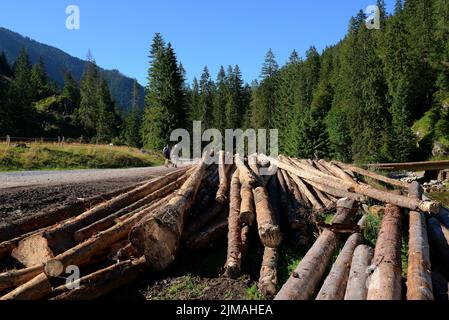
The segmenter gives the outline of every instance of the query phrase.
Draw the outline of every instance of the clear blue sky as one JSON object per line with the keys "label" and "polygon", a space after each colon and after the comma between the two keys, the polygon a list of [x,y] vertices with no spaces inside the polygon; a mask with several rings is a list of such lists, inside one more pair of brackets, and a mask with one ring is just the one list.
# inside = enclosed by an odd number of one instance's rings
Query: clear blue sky
{"label": "clear blue sky", "polygon": [[[239,64],[247,83],[258,77],[264,56],[268,48],[272,48],[280,64],[284,63],[294,48],[303,56],[309,45],[314,45],[321,51],[325,46],[335,44],[345,35],[350,17],[371,4],[375,4],[376,0],[194,0],[90,0],[39,0],[6,0],[2,2],[0,13],[0,25],[41,42],[55,46],[77,57],[84,58],[90,47],[98,64],[106,69],[118,69],[127,76],[137,78],[141,84],[145,85],[148,65],[148,52],[154,32],[161,32],[165,39],[173,44],[179,60],[184,64],[189,81],[195,76],[199,77],[204,66],[208,65],[214,78],[220,65]],[[72,4],[78,5],[81,12],[81,30],[68,31],[65,27],[65,8]],[[387,0],[387,10],[391,12],[394,0]]]}

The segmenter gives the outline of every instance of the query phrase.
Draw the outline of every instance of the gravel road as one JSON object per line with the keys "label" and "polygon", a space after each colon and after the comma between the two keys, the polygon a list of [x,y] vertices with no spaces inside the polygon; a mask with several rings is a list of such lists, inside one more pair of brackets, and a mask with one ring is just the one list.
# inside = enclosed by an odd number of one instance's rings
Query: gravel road
{"label": "gravel road", "polygon": [[62,171],[28,171],[16,172],[0,173],[0,189],[5,189],[41,186],[62,185],[70,184],[87,183],[115,179],[139,179],[143,177],[149,178],[165,174],[171,170],[164,167],[151,167],[149,168],[113,169],[101,170],[84,170]]}
{"label": "gravel road", "polygon": [[168,173],[174,169],[162,167],[119,169],[97,170],[55,171],[23,172],[0,173],[0,224],[9,223],[24,216],[33,214],[63,205],[68,205],[75,202],[81,198],[87,198],[103,194],[137,184]]}

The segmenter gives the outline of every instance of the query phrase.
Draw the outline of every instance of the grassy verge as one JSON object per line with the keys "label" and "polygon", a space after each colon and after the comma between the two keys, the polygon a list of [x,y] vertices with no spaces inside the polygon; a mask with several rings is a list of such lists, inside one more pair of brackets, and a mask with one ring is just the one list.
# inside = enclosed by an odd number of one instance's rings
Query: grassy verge
{"label": "grassy verge", "polygon": [[4,145],[0,145],[0,171],[37,170],[89,169],[123,168],[138,167],[143,167],[161,165],[163,161],[162,157],[156,154],[144,154],[136,149],[125,147],[118,147],[98,145],[66,145],[62,146],[51,144],[31,144],[24,148],[20,148]]}

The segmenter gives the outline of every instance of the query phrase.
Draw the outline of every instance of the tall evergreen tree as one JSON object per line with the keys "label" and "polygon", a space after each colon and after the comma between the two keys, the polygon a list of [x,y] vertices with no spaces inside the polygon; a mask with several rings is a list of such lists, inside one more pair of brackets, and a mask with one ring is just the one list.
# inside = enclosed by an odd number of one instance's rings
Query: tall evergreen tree
{"label": "tall evergreen tree", "polygon": [[226,73],[222,65],[217,76],[216,87],[216,91],[214,95],[213,106],[213,127],[219,130],[223,133],[226,128],[227,122],[227,116],[226,118],[227,112],[226,107],[227,99],[230,94],[229,89],[227,85],[227,78]]}
{"label": "tall evergreen tree", "polygon": [[209,71],[207,67],[205,67],[202,74],[199,86],[200,88],[200,99],[199,103],[200,107],[200,118],[202,122],[205,129],[212,128],[213,120],[213,100],[215,89],[215,85],[210,76]]}
{"label": "tall evergreen tree", "polygon": [[168,143],[172,131],[182,127],[185,123],[187,113],[186,98],[184,95],[184,87],[183,76],[175,54],[171,44],[166,45],[161,35],[158,32],[154,37],[150,52],[150,66],[148,72],[148,82],[147,93],[145,99],[145,108],[142,126],[142,137],[144,144],[147,148],[156,150],[162,149],[164,145]]}
{"label": "tall evergreen tree", "polygon": [[96,129],[96,139],[97,143],[108,143],[112,141],[116,134],[117,125],[115,115],[115,105],[111,97],[107,82],[104,80],[102,80],[99,90],[99,101],[97,114]]}
{"label": "tall evergreen tree", "polygon": [[124,121],[123,128],[122,138],[126,145],[133,147],[141,147],[141,139],[140,135],[141,123],[141,112],[139,104],[139,91],[138,84],[137,80],[134,80],[133,91],[133,96],[131,108],[131,112],[126,116]]}
{"label": "tall evergreen tree", "polygon": [[44,61],[41,56],[37,63],[32,67],[31,74],[30,78],[33,95],[34,100],[39,100],[49,95],[48,78],[45,69]]}
{"label": "tall evergreen tree", "polygon": [[98,67],[89,50],[80,87],[80,105],[77,111],[77,116],[86,133],[90,136],[94,136],[96,133],[98,117],[98,107],[100,104],[101,95],[100,88],[100,76]]}
{"label": "tall evergreen tree", "polygon": [[70,101],[72,102],[72,103],[75,107],[79,107],[80,101],[80,89],[78,84],[70,72],[65,72],[64,77],[64,86],[62,91],[62,95]]}

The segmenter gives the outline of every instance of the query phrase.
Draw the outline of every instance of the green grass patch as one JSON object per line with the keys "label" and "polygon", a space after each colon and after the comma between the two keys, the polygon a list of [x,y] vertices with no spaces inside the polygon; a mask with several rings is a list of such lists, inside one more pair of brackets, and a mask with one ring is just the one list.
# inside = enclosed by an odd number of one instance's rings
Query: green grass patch
{"label": "green grass patch", "polygon": [[162,158],[159,154],[144,154],[136,149],[125,147],[119,147],[99,145],[67,145],[63,146],[48,144],[49,145],[31,144],[26,148],[20,148],[4,145],[0,145],[0,171],[39,170],[56,170],[79,169],[95,169],[118,168],[144,167],[160,165],[164,162]]}
{"label": "green grass patch", "polygon": [[302,260],[306,254],[309,248],[303,246],[299,246],[286,244],[281,247],[279,256],[278,271],[278,279],[280,284],[284,284],[289,278]]}
{"label": "green grass patch", "polygon": [[246,289],[246,292],[248,300],[255,301],[261,301],[265,300],[265,299],[258,289],[257,284],[253,284],[252,286]]}
{"label": "green grass patch", "polygon": [[382,217],[376,216],[368,213],[366,222],[366,226],[363,232],[364,237],[366,241],[371,247],[375,247],[377,240],[382,221]]}

